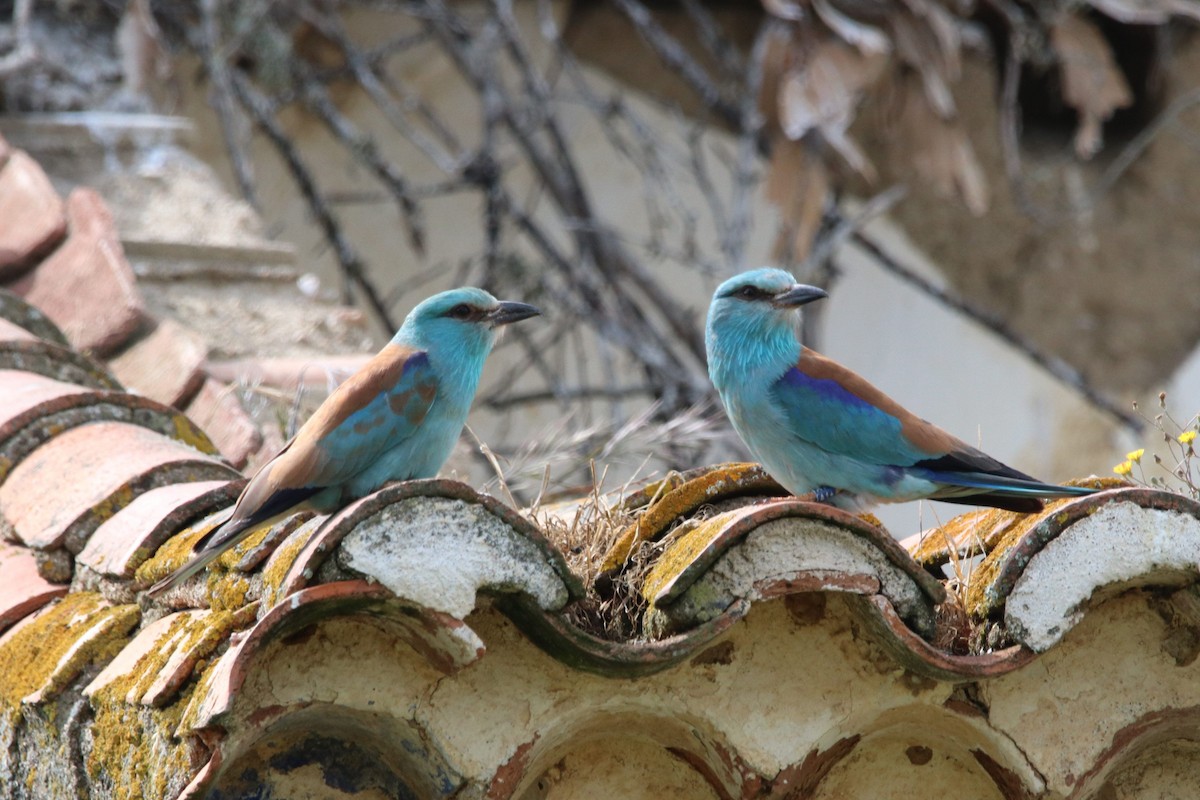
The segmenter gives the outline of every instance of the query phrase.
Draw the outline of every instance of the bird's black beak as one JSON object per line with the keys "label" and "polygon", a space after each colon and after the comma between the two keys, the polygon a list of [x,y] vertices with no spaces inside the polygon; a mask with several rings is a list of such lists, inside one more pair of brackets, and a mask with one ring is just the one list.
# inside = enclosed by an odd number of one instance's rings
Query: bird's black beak
{"label": "bird's black beak", "polygon": [[498,327],[539,315],[541,311],[533,305],[511,301],[501,301],[495,309],[488,313],[487,318],[492,328]]}
{"label": "bird's black beak", "polygon": [[822,289],[810,285],[796,284],[788,290],[774,296],[771,300],[772,305],[782,308],[795,308],[820,299],[827,298],[829,294]]}

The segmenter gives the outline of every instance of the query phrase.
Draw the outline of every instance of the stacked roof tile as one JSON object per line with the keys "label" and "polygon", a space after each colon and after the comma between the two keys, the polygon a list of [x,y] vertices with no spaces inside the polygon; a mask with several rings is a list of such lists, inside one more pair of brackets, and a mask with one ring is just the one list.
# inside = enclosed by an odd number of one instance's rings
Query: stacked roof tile
{"label": "stacked roof tile", "polygon": [[[966,514],[901,544],[869,519],[794,500],[752,464],[699,470],[644,489],[625,502],[639,512],[606,561],[603,581],[586,588],[539,528],[518,512],[453,481],[396,483],[327,517],[303,511],[261,528],[191,583],[153,602],[141,590],[185,560],[193,542],[227,517],[243,478],[188,416],[207,384],[196,338],[145,318],[99,198],[84,191],[58,203],[35,163],[1,145],[0,209],[19,209],[22,230],[0,224],[0,278],[44,304],[43,312],[12,292],[0,292],[0,789],[9,797],[420,797],[538,798],[591,796],[752,798],[922,797],[1077,798],[1192,797],[1200,784],[1200,592],[1200,504],[1177,495],[1106,482],[1101,493],[1026,516],[991,510]],[[571,609],[622,581],[635,586],[641,638],[613,642],[581,627]],[[969,585],[947,587],[944,568],[976,563]],[[139,397],[120,388],[135,380],[154,391]],[[169,375],[141,377],[158,362],[172,364]],[[633,574],[633,553],[653,555]]]}

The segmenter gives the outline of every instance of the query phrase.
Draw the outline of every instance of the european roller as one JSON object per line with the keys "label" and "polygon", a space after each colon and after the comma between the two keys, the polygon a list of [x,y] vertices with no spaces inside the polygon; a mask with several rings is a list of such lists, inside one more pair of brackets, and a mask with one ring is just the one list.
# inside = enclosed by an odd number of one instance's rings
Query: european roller
{"label": "european roller", "polygon": [[339,386],[320,406],[281,451],[257,471],[238,498],[230,519],[194,544],[194,555],[187,564],[149,589],[151,596],[181,584],[244,538],[261,523],[303,503],[326,512],[374,491],[390,481],[435,477],[458,440],[477,389],[484,361],[493,347],[498,327],[540,314],[533,305],[499,300],[479,288],[459,288],[432,296],[414,307],[390,342],[362,368]]}
{"label": "european roller", "polygon": [[854,372],[802,345],[798,340],[798,307],[828,296],[822,289],[797,283],[789,272],[762,267],[730,278],[717,288],[708,313],[706,340],[709,373],[734,427],[755,458],[789,491],[850,510],[861,510],[878,503],[927,498],[1027,512],[1042,510],[1041,499],[1087,495],[1092,489],[1048,485],[1003,464],[934,425],[915,416]]}

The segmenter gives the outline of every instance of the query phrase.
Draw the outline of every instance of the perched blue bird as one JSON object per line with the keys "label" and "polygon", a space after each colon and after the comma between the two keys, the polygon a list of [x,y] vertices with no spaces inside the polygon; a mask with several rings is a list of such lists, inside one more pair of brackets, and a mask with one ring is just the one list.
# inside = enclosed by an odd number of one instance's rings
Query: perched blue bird
{"label": "perched blue bird", "polygon": [[798,340],[798,307],[828,296],[822,289],[797,283],[789,273],[771,267],[741,273],[717,287],[707,319],[706,340],[709,373],[734,427],[756,459],[789,491],[851,510],[865,509],[876,503],[927,498],[1027,512],[1042,510],[1041,498],[1073,497],[1092,493],[1093,489],[1048,485],[1003,464],[907,410],[852,371],[802,345]]}
{"label": "perched blue bird", "polygon": [[497,328],[541,313],[533,305],[499,300],[479,288],[459,288],[432,296],[413,308],[391,341],[361,369],[339,386],[322,404],[278,454],[260,468],[242,492],[228,521],[195,543],[192,560],[150,588],[151,596],[181,584],[239,541],[262,522],[304,503],[326,512],[372,492],[390,481],[435,477],[457,442],[476,391],[484,361],[494,345]]}

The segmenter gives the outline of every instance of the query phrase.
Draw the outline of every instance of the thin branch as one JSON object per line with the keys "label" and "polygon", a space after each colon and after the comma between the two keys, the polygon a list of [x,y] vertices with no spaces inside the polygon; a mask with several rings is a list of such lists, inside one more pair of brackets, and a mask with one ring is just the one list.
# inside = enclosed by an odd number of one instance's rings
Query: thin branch
{"label": "thin branch", "polygon": [[211,96],[225,145],[241,195],[255,210],[262,210],[257,196],[252,168],[249,164],[239,131],[239,121],[233,101],[226,59],[217,57],[220,37],[217,17],[220,0],[200,0],[202,20],[200,27],[199,49],[211,83]]}
{"label": "thin branch", "polygon": [[10,35],[14,44],[12,50],[0,60],[0,78],[8,77],[24,69],[37,61],[39,56],[30,32],[30,18],[33,6],[33,0],[16,0],[13,9]]}
{"label": "thin branch", "polygon": [[355,124],[340,112],[330,98],[325,88],[315,80],[310,71],[298,60],[293,62],[293,72],[301,87],[303,100],[309,109],[322,121],[333,136],[344,144],[349,152],[359,161],[366,166],[389,191],[401,212],[413,251],[422,258],[425,252],[425,240],[423,216],[411,193],[407,181],[393,162],[384,159],[379,152],[374,139],[360,132]]}
{"label": "thin branch", "polygon": [[641,36],[671,71],[683,79],[697,94],[706,108],[719,119],[737,130],[743,117],[737,105],[725,99],[704,68],[687,53],[680,43],[664,30],[645,6],[637,0],[614,0],[615,5],[624,13]]}
{"label": "thin branch", "polygon": [[[350,38],[336,12],[309,15],[314,24],[340,48],[355,79],[384,115],[397,132],[416,147],[443,172],[448,174],[456,172],[462,158],[455,155],[409,122],[405,107],[425,107],[401,86],[403,106],[394,99],[384,83],[375,60],[361,51]],[[427,119],[433,121],[432,128],[452,150],[461,151],[461,147],[446,126],[437,121],[430,111],[425,113]],[[428,30],[418,34],[424,40],[430,38]]]}
{"label": "thin branch", "polygon": [[696,26],[699,40],[716,60],[724,72],[727,80],[740,81],[744,77],[745,67],[736,47],[722,32],[719,25],[704,4],[698,0],[683,0],[683,7]]}
{"label": "thin branch", "polygon": [[329,209],[311,173],[305,165],[294,144],[284,131],[275,117],[275,110],[271,101],[255,89],[246,78],[233,70],[230,74],[230,84],[243,107],[271,142],[283,160],[334,250],[343,274],[358,287],[372,311],[387,330],[394,331],[397,326],[375,287],[366,274],[366,268],[357,252],[346,238],[336,217]]}

